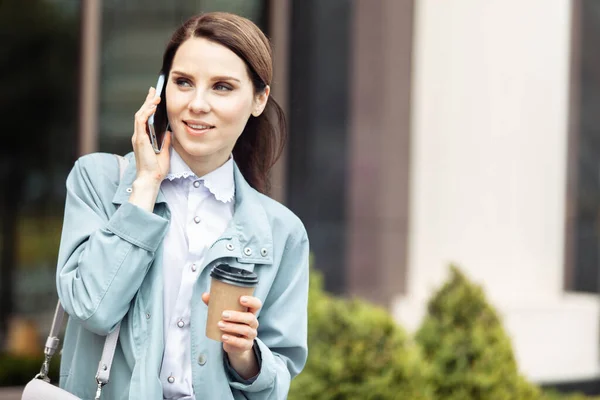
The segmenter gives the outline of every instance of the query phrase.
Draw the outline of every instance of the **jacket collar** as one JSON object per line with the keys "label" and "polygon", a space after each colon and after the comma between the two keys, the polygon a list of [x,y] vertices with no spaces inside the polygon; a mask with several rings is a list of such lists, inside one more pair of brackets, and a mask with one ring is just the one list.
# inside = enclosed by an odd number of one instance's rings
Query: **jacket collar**
{"label": "jacket collar", "polygon": [[[273,263],[273,238],[270,223],[265,209],[260,199],[261,194],[256,191],[245,179],[234,160],[235,201],[233,218],[226,230],[210,249],[207,258],[234,257],[243,263],[268,264]],[[133,152],[125,156],[129,163],[119,184],[113,199],[114,204],[119,205],[128,201],[133,182],[136,176],[135,158]],[[160,189],[155,204],[166,203],[166,198]]]}
{"label": "jacket collar", "polygon": [[213,260],[231,257],[244,264],[273,264],[273,240],[270,222],[265,209],[260,199],[261,194],[251,187],[243,176],[236,163],[234,161],[235,201],[233,219],[225,231],[209,249],[205,260]]}

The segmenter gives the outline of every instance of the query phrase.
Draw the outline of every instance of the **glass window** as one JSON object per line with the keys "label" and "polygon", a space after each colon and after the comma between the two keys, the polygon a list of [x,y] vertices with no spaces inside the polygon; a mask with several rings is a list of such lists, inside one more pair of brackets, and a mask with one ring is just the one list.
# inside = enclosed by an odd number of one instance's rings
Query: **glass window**
{"label": "glass window", "polygon": [[324,273],[326,288],[330,291],[339,293],[345,291],[346,215],[344,206],[346,193],[349,111],[349,89],[350,31],[352,2],[347,0],[310,1],[305,0],[292,1],[292,12],[289,110],[288,114],[290,130],[287,157],[288,166],[287,171],[286,194],[287,204],[304,222],[310,239],[316,267]]}
{"label": "glass window", "polygon": [[79,34],[79,3],[70,0],[58,1],[30,0],[25,8],[21,0],[5,0],[0,5],[0,35],[2,42],[0,49],[0,107],[2,111],[2,144],[0,148],[0,346],[11,347],[6,338],[9,320],[13,325],[25,320],[38,322],[40,328],[47,327],[44,319],[54,308],[57,298],[55,284],[56,265],[65,198],[65,181],[76,157],[78,120]]}
{"label": "glass window", "polygon": [[572,118],[576,119],[575,146],[577,190],[574,202],[574,263],[572,287],[576,290],[591,292],[599,292],[600,254],[600,115],[597,108],[600,103],[600,50],[597,45],[597,39],[600,34],[600,3],[593,0],[583,0],[578,7],[573,7],[580,25],[576,24],[574,28],[579,33],[578,40],[574,45],[579,51],[579,58],[575,64],[579,67],[574,72],[575,86],[578,90],[576,102],[579,106]]}

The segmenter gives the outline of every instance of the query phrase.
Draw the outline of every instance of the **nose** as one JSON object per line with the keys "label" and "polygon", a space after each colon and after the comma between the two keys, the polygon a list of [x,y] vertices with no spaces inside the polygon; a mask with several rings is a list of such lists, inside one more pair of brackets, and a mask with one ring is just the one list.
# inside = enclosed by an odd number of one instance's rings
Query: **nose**
{"label": "nose", "polygon": [[211,109],[210,105],[208,101],[205,96],[206,95],[202,90],[197,90],[194,96],[188,104],[188,108],[191,112],[196,113],[208,113]]}

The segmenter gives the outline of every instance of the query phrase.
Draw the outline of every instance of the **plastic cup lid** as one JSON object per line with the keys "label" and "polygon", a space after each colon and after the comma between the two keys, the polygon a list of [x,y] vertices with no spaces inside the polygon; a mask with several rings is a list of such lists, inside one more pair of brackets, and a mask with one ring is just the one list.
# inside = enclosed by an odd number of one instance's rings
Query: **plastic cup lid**
{"label": "plastic cup lid", "polygon": [[220,281],[238,286],[252,287],[258,285],[258,276],[253,272],[244,269],[233,267],[227,264],[221,264],[214,267],[211,271],[210,276]]}

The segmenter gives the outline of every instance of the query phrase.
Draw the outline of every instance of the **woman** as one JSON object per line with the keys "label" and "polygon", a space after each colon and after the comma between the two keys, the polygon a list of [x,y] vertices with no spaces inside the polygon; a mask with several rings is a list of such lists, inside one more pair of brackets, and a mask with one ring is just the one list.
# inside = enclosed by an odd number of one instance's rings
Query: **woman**
{"label": "woman", "polygon": [[[267,188],[267,174],[280,154],[283,134],[283,114],[270,95],[272,63],[269,41],[251,21],[228,13],[210,13],[191,18],[175,32],[164,54],[162,70],[167,80],[162,101],[151,87],[144,103],[135,116],[132,152],[125,157],[130,162],[121,179],[114,155],[94,154],[79,158],[68,178],[65,216],[59,256],[57,279],[59,298],[70,317],[62,353],[60,386],[82,398],[93,398],[96,389],[95,376],[106,335],[122,323],[109,381],[101,395],[107,399],[285,399],[292,378],[302,370],[307,356],[308,239],[302,223],[292,212],[263,194]],[[222,342],[206,339],[205,330],[211,267],[223,263],[255,272],[260,279],[254,295],[239,299],[248,312],[225,312],[219,326],[223,333]],[[154,154],[145,125],[157,107],[166,107],[170,127],[160,154]]]}

